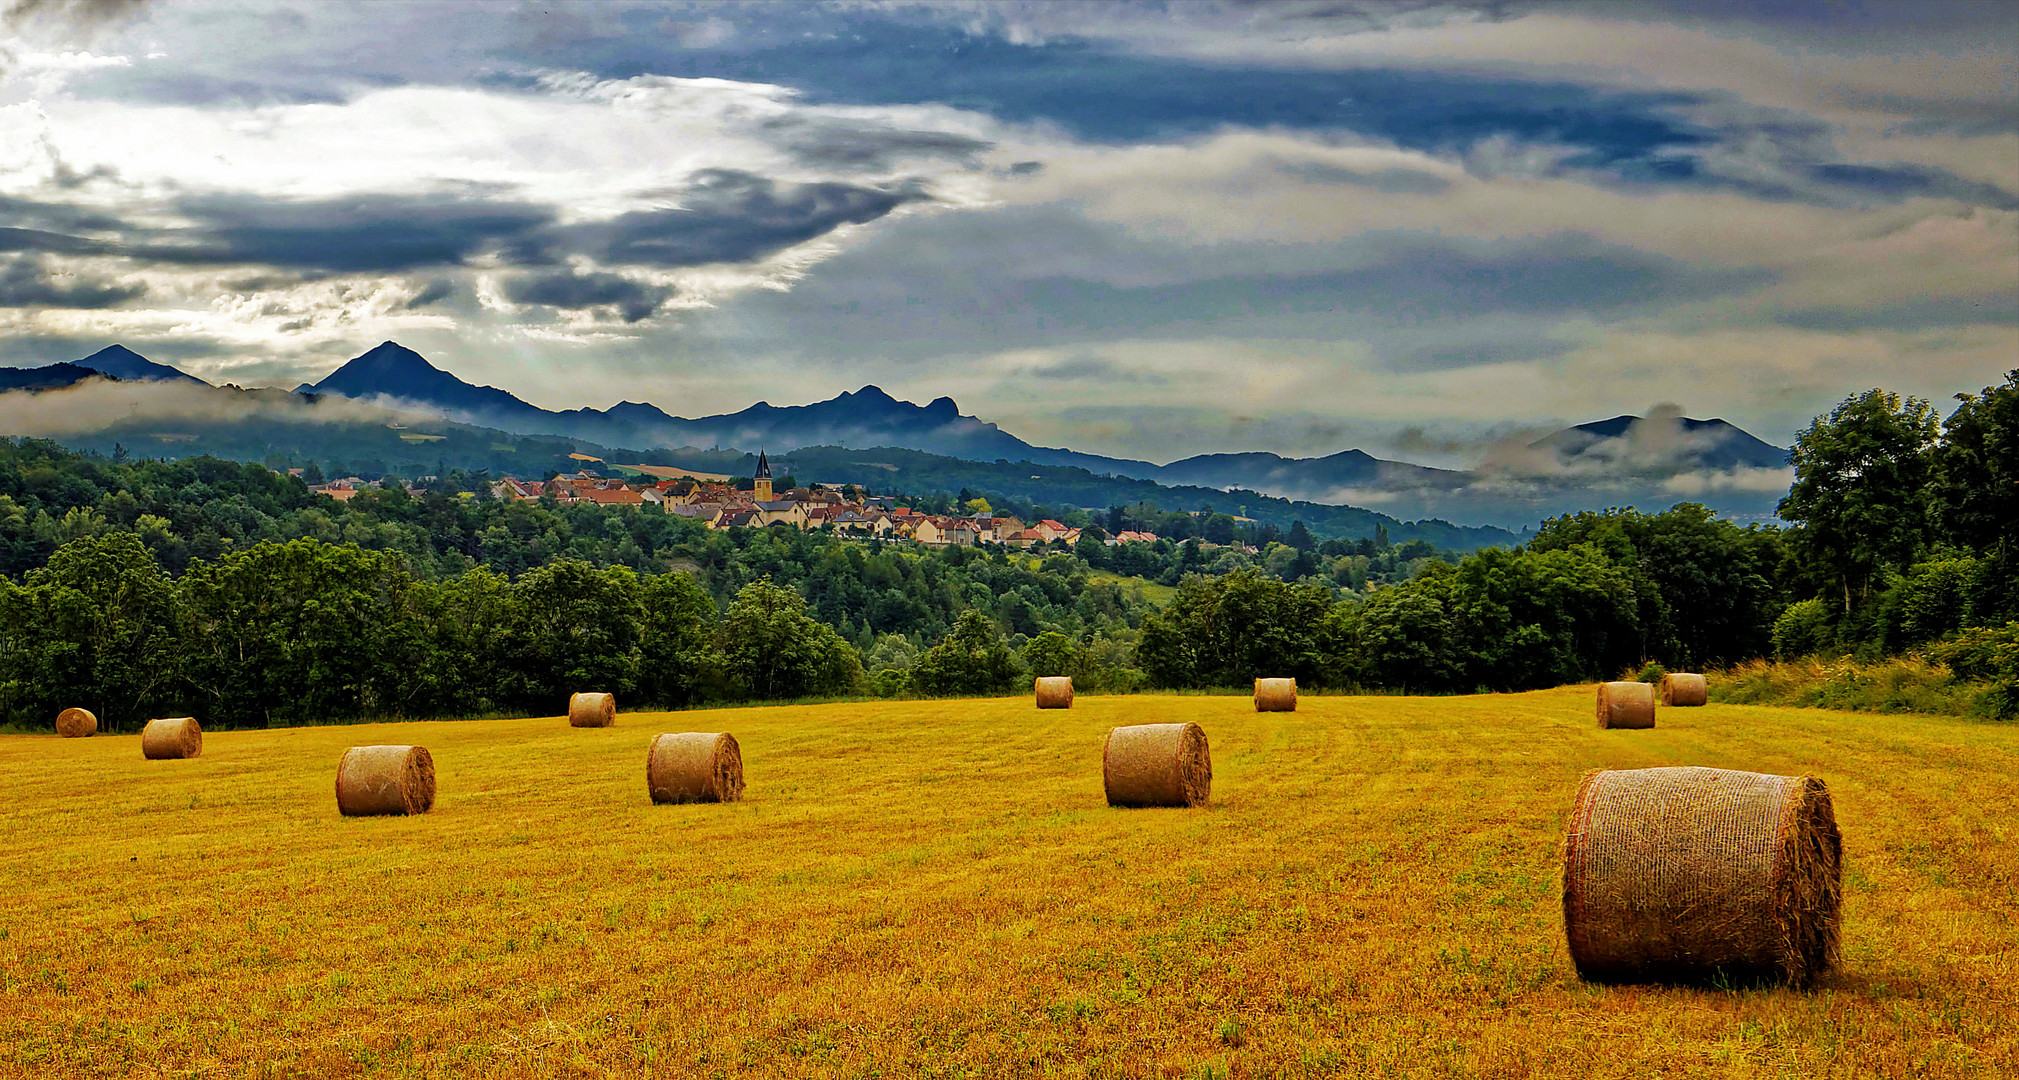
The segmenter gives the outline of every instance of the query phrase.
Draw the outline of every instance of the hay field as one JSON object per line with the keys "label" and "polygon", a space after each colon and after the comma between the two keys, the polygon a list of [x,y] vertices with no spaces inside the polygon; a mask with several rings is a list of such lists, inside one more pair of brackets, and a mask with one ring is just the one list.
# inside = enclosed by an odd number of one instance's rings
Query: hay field
{"label": "hay field", "polygon": [[[1036,711],[1028,698],[622,714],[612,729],[570,729],[562,718],[208,733],[194,761],[142,761],[136,737],[0,736],[0,1076],[624,1077],[2001,1076],[2019,1071],[2019,728],[1957,720],[1734,706],[1664,710],[1655,731],[1598,731],[1587,688],[1476,698],[1310,697],[1293,713],[1256,714],[1245,697],[1081,697],[1071,710]],[[1844,967],[1815,992],[1607,988],[1577,982],[1564,951],[1557,894],[1561,828],[1584,769],[1694,764],[1823,775],[1834,795],[1847,853]],[[1114,723],[1185,720],[1203,725],[1214,748],[1213,803],[1203,810],[1111,810],[1101,801],[1101,738]],[[740,804],[651,806],[642,777],[649,736],[665,730],[728,730],[741,741],[750,787]],[[425,818],[340,818],[331,787],[342,749],[382,741],[431,748],[441,793]]]}

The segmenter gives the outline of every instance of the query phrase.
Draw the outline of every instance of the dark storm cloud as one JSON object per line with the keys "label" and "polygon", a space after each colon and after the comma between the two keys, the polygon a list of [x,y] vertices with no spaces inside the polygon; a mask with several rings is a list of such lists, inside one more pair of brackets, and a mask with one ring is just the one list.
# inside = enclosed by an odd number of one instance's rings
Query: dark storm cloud
{"label": "dark storm cloud", "polygon": [[107,250],[107,245],[93,240],[40,230],[0,227],[0,252],[17,251],[34,251],[67,254],[99,254]]}
{"label": "dark storm cloud", "polygon": [[[632,323],[651,316],[674,291],[605,272],[578,273],[557,269],[572,257],[587,256],[606,266],[679,267],[756,261],[846,225],[871,222],[907,203],[929,198],[918,183],[873,187],[836,182],[782,183],[744,172],[711,169],[698,175],[689,187],[661,194],[680,205],[633,212],[602,222],[558,225],[559,209],[486,191],[425,195],[366,194],[317,200],[288,200],[240,194],[187,197],[171,205],[190,225],[177,228],[132,225],[97,213],[15,198],[0,198],[0,253],[120,256],[136,265],[245,266],[262,270],[243,284],[254,291],[330,274],[401,274],[482,264],[555,270],[507,278],[505,289],[515,303],[570,309],[609,307]],[[142,288],[87,282],[65,284],[26,256],[11,263],[4,302],[13,306],[106,307],[140,296]],[[438,275],[420,286],[408,309],[442,302],[455,292],[452,280]]]}
{"label": "dark storm cloud", "polygon": [[[793,86],[812,104],[893,105],[929,102],[987,113],[1003,121],[1053,123],[1081,140],[1120,145],[1200,136],[1230,128],[1288,129],[1372,137],[1403,148],[1471,160],[1481,148],[1547,147],[1557,170],[1619,184],[1724,188],[1767,199],[1827,203],[1932,196],[2003,207],[2016,199],[2004,188],[1962,179],[1942,169],[1896,163],[1845,161],[1830,144],[1827,124],[1800,114],[1754,110],[1737,119],[1725,95],[1675,91],[1623,91],[1571,83],[1387,67],[1329,71],[1131,54],[1115,46],[1072,38],[1025,44],[955,26],[907,24],[871,14],[794,16],[806,33],[749,30],[712,49],[678,49],[604,35],[557,41],[546,58],[611,78],[665,72]],[[1728,167],[1733,159],[1766,169]]]}
{"label": "dark storm cloud", "polygon": [[519,242],[556,219],[555,209],[530,203],[449,196],[365,195],[319,200],[284,200],[245,195],[213,195],[185,200],[177,208],[199,223],[184,239],[134,249],[135,256],[171,263],[214,264],[258,264],[289,269],[340,272],[395,272],[459,264],[480,253]]}
{"label": "dark storm cloud", "polygon": [[[95,210],[58,203],[49,203],[0,195],[0,231],[9,230],[41,231],[55,233],[118,231],[127,227],[120,219]],[[66,237],[70,242],[89,243],[76,237]],[[64,186],[59,178],[58,187]]]}
{"label": "dark storm cloud", "polygon": [[1315,184],[1340,184],[1361,187],[1387,194],[1440,194],[1452,186],[1450,181],[1433,173],[1403,168],[1388,168],[1366,171],[1357,171],[1321,162],[1285,162],[1278,167],[1281,172]]}
{"label": "dark storm cloud", "polygon": [[693,185],[682,193],[679,207],[625,213],[610,221],[550,229],[544,234],[551,248],[588,253],[605,264],[652,266],[666,268],[755,261],[847,225],[877,220],[906,203],[929,200],[922,187],[913,183],[881,188],[834,182],[784,183],[737,170],[717,169],[699,173]]}
{"label": "dark storm cloud", "polygon": [[[1122,287],[1065,276],[1026,281],[1020,290],[1023,305],[1050,321],[1090,328],[1234,322],[1350,310],[1378,323],[1405,325],[1476,318],[1497,313],[1567,315],[1621,311],[1749,290],[1774,279],[1768,271],[1710,269],[1571,233],[1536,240],[1464,243],[1419,236],[1385,238],[1380,257],[1357,269],[1291,276],[1271,274],[1212,278],[1165,286]],[[1466,349],[1458,347],[1449,356],[1462,359]]]}
{"label": "dark storm cloud", "polygon": [[16,29],[35,26],[53,28],[74,33],[88,33],[131,17],[147,6],[148,0],[0,0],[0,29]]}
{"label": "dark storm cloud", "polygon": [[1546,319],[1542,325],[1496,323],[1477,330],[1460,322],[1452,325],[1394,328],[1375,335],[1378,353],[1388,368],[1415,371],[1452,369],[1552,359],[1574,350],[1578,345],[1551,334]]}
{"label": "dark storm cloud", "polygon": [[1916,196],[1949,199],[2007,210],[2019,209],[2019,196],[1994,184],[1962,178],[1947,170],[1908,164],[1869,165],[1861,164],[1823,164],[1810,167],[1807,174],[1818,182],[1890,199],[1897,199]]}
{"label": "dark storm cloud", "polygon": [[954,133],[893,128],[888,125],[818,118],[786,117],[767,122],[762,128],[763,136],[794,155],[803,164],[837,171],[888,172],[901,160],[923,157],[969,160],[995,147],[993,142]]}
{"label": "dark storm cloud", "polygon": [[28,308],[35,307],[78,309],[99,309],[113,307],[146,294],[145,286],[138,284],[116,284],[84,276],[53,271],[39,255],[17,255],[0,267],[0,307]]}
{"label": "dark storm cloud", "polygon": [[510,278],[505,285],[505,297],[516,303],[571,309],[581,309],[606,306],[618,308],[626,322],[637,322],[651,315],[661,303],[673,295],[674,290],[635,282],[615,274],[601,273],[556,273]]}
{"label": "dark storm cloud", "polygon": [[455,285],[449,278],[437,277],[428,282],[414,298],[406,303],[405,307],[410,310],[418,309],[448,299],[454,292]]}
{"label": "dark storm cloud", "polygon": [[1821,332],[1850,334],[1881,330],[1908,332],[1975,324],[2019,325],[2019,293],[2003,292],[1974,297],[1964,296],[1909,298],[1895,303],[1839,307],[1816,307],[1787,310],[1773,314],[1774,321],[1789,326]]}
{"label": "dark storm cloud", "polygon": [[1027,374],[1036,379],[1054,381],[1166,385],[1170,381],[1167,377],[1157,372],[1123,366],[1107,359],[1093,356],[1078,356],[1029,370]]}
{"label": "dark storm cloud", "polygon": [[1206,250],[1144,239],[1056,208],[914,218],[888,227],[825,263],[787,294],[753,293],[687,317],[697,334],[729,341],[728,349],[790,349],[815,341],[832,353],[904,362],[984,350],[1083,346],[1099,341],[1198,337],[1341,340],[1363,342],[1386,368],[1414,370],[1461,367],[1554,356],[1581,346],[1551,333],[1564,320],[1639,314],[1676,302],[1744,293],[1776,280],[1769,270],[1705,266],[1569,233],[1518,241],[1468,241],[1426,233],[1386,233],[1286,251],[1280,243],[1218,244]]}

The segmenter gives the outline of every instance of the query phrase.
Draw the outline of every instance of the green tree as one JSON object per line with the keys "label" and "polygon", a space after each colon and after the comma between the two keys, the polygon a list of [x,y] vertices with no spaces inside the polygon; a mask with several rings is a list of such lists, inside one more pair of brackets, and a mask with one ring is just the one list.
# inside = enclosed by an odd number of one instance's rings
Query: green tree
{"label": "green tree", "polygon": [[1944,421],[1942,437],[1933,454],[1933,495],[1946,538],[1980,552],[2012,547],[2019,532],[2019,369],[2013,370],[2002,385],[1985,388],[1981,395],[1958,394],[1959,407]]}
{"label": "green tree", "polygon": [[767,579],[744,585],[729,608],[718,632],[717,650],[731,696],[744,699],[774,700],[822,694],[846,694],[861,688],[861,662],[856,650],[830,628],[808,616],[806,602],[795,591],[775,585]]}
{"label": "green tree", "polygon": [[1047,631],[1028,641],[1021,651],[1023,663],[1033,677],[1073,676],[1083,676],[1083,651],[1079,643],[1066,635],[1055,631]]}
{"label": "green tree", "polygon": [[1024,676],[1022,665],[1006,643],[999,627],[978,609],[969,608],[962,611],[950,632],[922,655],[912,670],[913,683],[921,693],[941,695],[974,695],[1006,692],[1014,688]]}
{"label": "green tree", "polygon": [[1243,685],[1258,677],[1295,677],[1307,685],[1322,685],[1336,668],[1326,637],[1326,619],[1333,602],[1327,589],[1313,584],[1286,584],[1249,567],[1215,579],[1194,576],[1185,580],[1169,606],[1145,619],[1136,659],[1153,684],[1174,687]]}
{"label": "green tree", "polygon": [[401,685],[416,662],[415,648],[425,632],[416,617],[409,574],[395,555],[299,539],[284,543],[266,543],[207,562],[194,563],[181,583],[187,652],[181,671],[202,704],[206,724],[265,727],[277,722],[344,721],[393,712]]}
{"label": "green tree", "polygon": [[644,610],[639,689],[646,701],[664,705],[688,705],[700,700],[707,686],[717,612],[709,595],[686,574],[676,573],[646,577],[640,586]]}
{"label": "green tree", "polygon": [[1876,389],[1846,399],[1827,415],[1819,417],[1798,435],[1791,455],[1796,475],[1789,493],[1779,504],[1780,517],[1801,524],[1789,537],[1794,551],[1840,587],[1844,612],[1850,612],[1855,598],[1868,598],[1873,584],[1886,569],[1910,565],[1925,538],[1928,517],[1927,490],[1930,473],[1930,451],[1936,439],[1937,417],[1927,401]]}
{"label": "green tree", "polygon": [[512,587],[511,624],[503,646],[506,663],[501,680],[518,703],[527,708],[561,710],[574,692],[612,692],[621,698],[636,690],[645,638],[645,607],[637,575],[627,567],[596,568],[588,562],[568,557],[525,573]]}
{"label": "green tree", "polygon": [[127,729],[142,721],[156,702],[171,692],[178,658],[175,585],[140,540],[130,533],[110,533],[74,539],[54,551],[46,566],[28,572],[25,587],[0,589],[0,677],[9,687],[0,697],[24,710],[33,722],[53,722],[55,712],[75,704],[92,710],[109,730]]}
{"label": "green tree", "polygon": [[1421,692],[1457,689],[1464,675],[1458,656],[1457,627],[1449,609],[1449,576],[1439,573],[1424,576],[1405,585],[1376,591],[1360,609],[1354,653],[1360,678],[1368,684]]}

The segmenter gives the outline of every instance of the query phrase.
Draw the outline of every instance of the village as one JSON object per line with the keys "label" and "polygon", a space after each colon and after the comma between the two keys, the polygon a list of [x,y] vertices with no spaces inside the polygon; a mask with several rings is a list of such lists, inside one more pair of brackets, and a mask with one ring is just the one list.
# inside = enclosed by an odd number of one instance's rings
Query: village
{"label": "village", "polygon": [[[562,505],[589,503],[608,506],[653,505],[672,515],[697,521],[712,529],[767,526],[782,523],[803,531],[832,527],[838,534],[912,541],[934,547],[997,544],[1020,549],[1079,543],[1083,530],[1047,518],[1028,524],[1011,515],[986,511],[963,515],[926,514],[899,504],[896,497],[867,495],[855,484],[797,486],[776,491],[768,456],[761,452],[750,491],[722,479],[702,479],[674,468],[649,467],[649,472],[673,474],[631,481],[603,476],[589,466],[542,481],[506,477],[491,484],[491,495],[501,500],[535,501],[550,497]],[[370,484],[354,477],[314,486],[312,490],[345,501]],[[1152,543],[1160,539],[1155,533],[1126,531],[1113,535],[1099,534],[1105,544]]]}

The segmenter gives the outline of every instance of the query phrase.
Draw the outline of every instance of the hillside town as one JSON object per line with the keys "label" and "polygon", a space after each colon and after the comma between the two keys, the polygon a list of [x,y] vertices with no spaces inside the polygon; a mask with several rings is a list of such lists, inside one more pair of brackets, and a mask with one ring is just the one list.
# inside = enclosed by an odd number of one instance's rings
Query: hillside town
{"label": "hillside town", "polygon": [[[733,483],[680,476],[631,480],[603,476],[587,467],[543,481],[507,477],[492,484],[491,494],[502,501],[552,499],[562,505],[589,503],[608,506],[650,505],[714,529],[767,526],[781,523],[803,531],[832,527],[838,534],[912,541],[933,547],[997,544],[1020,549],[1080,542],[1082,530],[1049,518],[1027,523],[1011,515],[986,511],[963,515],[926,514],[899,504],[895,497],[866,495],[855,484],[796,486],[777,491],[768,455],[760,453],[752,487],[746,491]],[[344,501],[371,485],[354,477],[314,486],[312,490]],[[1101,538],[1105,544],[1154,543],[1159,536],[1148,532],[1126,531]]]}

